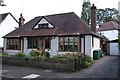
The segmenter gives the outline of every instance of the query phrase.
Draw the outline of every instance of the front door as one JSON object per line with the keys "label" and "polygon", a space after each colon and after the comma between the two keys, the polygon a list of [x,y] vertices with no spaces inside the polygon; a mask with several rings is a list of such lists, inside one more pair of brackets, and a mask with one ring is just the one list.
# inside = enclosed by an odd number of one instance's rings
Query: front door
{"label": "front door", "polygon": [[45,48],[45,41],[43,40],[38,40],[37,42],[38,46],[37,44],[38,51],[39,50],[43,52]]}

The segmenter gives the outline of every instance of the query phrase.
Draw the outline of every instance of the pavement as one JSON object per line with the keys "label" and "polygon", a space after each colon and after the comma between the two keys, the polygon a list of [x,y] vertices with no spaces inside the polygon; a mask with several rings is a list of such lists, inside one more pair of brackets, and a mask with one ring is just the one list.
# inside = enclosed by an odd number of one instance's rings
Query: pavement
{"label": "pavement", "polygon": [[0,72],[1,73],[3,78],[14,78],[29,79],[45,78],[67,78],[65,79],[70,78],[117,78],[119,77],[119,73],[118,72],[120,69],[120,64],[117,62],[120,62],[120,59],[118,59],[118,56],[104,56],[104,57],[98,60],[95,60],[93,65],[90,67],[86,69],[83,69],[77,72],[68,73],[66,72],[59,72],[52,70],[46,70],[39,68],[24,67],[16,66],[8,65],[4,65],[0,64],[2,65],[2,70]]}

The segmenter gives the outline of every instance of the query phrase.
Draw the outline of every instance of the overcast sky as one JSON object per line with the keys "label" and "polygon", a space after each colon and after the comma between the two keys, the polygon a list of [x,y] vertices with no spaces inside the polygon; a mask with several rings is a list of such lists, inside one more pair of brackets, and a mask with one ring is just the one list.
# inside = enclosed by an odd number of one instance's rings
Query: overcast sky
{"label": "overcast sky", "polygon": [[[0,13],[11,12],[15,17],[17,20],[19,17],[20,13],[23,13],[24,19],[25,17],[26,22],[33,18],[37,16],[49,15],[52,14],[63,13],[70,12],[74,12],[79,16],[80,16],[82,7],[83,0],[4,0],[6,5],[8,6],[4,7],[0,7]],[[118,1],[120,1],[120,0],[90,0],[91,4],[95,3],[94,4],[98,7],[96,8],[114,8],[118,9]]]}

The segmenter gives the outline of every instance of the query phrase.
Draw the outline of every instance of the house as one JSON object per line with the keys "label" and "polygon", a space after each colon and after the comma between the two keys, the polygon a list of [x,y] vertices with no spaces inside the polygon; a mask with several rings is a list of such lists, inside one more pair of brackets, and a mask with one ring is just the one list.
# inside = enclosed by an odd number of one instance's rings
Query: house
{"label": "house", "polygon": [[107,50],[108,49],[110,50],[107,52],[111,54],[109,55],[119,55],[118,52],[119,54],[118,45],[118,34],[120,30],[120,24],[119,26],[116,22],[110,21],[111,22],[107,22],[99,24],[99,28],[97,29],[98,33],[101,33],[99,34],[103,35],[109,39],[108,46]]}
{"label": "house", "polygon": [[15,27],[18,27],[18,22],[15,18],[11,13],[3,13],[5,14],[0,14],[0,46],[3,47],[3,38],[2,37],[8,33],[9,33],[14,30],[15,30]]}
{"label": "house", "polygon": [[[75,12],[57,14],[44,16],[35,17],[35,18],[29,21],[25,24],[19,27],[19,28],[4,36],[4,51],[10,53],[16,53],[20,51],[21,51],[27,54],[31,52],[31,50],[36,50],[36,49],[49,52],[51,56],[58,54],[71,53],[77,53],[81,52],[91,56],[92,58],[93,56],[93,51],[97,49],[100,49],[100,43],[101,37],[100,35],[96,33],[96,29],[95,16],[96,7],[94,5],[91,7],[92,13],[92,19],[91,28],[74,13]],[[23,23],[24,20],[21,19]]]}

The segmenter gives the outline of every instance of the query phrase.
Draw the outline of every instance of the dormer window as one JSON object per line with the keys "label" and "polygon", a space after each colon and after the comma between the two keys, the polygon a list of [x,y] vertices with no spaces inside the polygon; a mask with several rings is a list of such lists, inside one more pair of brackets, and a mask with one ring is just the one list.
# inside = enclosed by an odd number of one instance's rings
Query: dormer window
{"label": "dormer window", "polygon": [[43,24],[38,24],[38,28],[41,29],[45,29],[49,28],[48,25],[48,23],[41,23]]}
{"label": "dormer window", "polygon": [[44,18],[43,18],[31,29],[50,29],[55,27],[49,22],[49,21]]}

